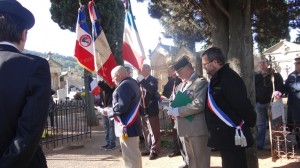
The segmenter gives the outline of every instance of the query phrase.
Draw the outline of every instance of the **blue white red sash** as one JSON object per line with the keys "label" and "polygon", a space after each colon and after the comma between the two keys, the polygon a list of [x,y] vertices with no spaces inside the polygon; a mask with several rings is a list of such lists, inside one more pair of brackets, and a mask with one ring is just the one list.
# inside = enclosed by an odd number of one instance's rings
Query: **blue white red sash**
{"label": "blue white red sash", "polygon": [[138,116],[139,112],[139,106],[141,99],[137,102],[137,103],[133,109],[129,114],[126,119],[125,122],[122,122],[121,118],[118,116],[114,116],[115,120],[116,121],[124,127],[124,126],[126,127],[130,127],[136,120]]}
{"label": "blue white red sash", "polygon": [[242,126],[244,123],[244,121],[241,122],[240,125],[236,125],[222,110],[218,107],[211,94],[210,86],[208,86],[208,99],[207,104],[210,110],[221,120],[227,125],[231,127],[236,128],[235,143],[235,145],[240,145],[243,147],[247,146],[247,144],[245,136],[243,134],[242,130]]}

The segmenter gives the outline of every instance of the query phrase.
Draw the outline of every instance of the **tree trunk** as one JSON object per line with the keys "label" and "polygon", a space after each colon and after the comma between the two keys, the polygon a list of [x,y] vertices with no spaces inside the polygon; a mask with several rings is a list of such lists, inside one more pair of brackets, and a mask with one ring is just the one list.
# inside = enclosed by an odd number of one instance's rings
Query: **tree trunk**
{"label": "tree trunk", "polygon": [[[233,69],[239,74],[240,74],[244,81],[247,89],[248,95],[253,105],[255,105],[254,71],[253,58],[253,46],[251,28],[251,14],[250,10],[251,6],[251,0],[239,1],[241,0],[230,0],[229,3],[229,8],[228,10],[230,14],[229,25],[229,43],[228,62]],[[256,145],[254,145],[246,150],[247,156],[248,168],[258,168],[258,163]],[[255,140],[256,135],[253,128],[252,133]]]}
{"label": "tree trunk", "polygon": [[87,121],[87,125],[90,126],[95,126],[99,123],[94,110],[94,99],[92,94],[90,93],[89,88],[89,76],[92,76],[92,74],[88,71],[85,69],[84,70],[84,76],[85,92],[86,109]]}
{"label": "tree trunk", "polygon": [[[212,45],[221,48],[231,68],[241,75],[245,83],[247,89],[248,95],[253,105],[255,101],[254,75],[253,54],[253,47],[251,27],[251,15],[250,11],[251,5],[251,0],[225,0],[221,1],[215,0],[204,0],[205,12],[207,15],[211,29]],[[255,145],[251,148],[247,149],[247,160],[249,168],[258,168],[258,164],[257,153]],[[252,130],[254,138],[256,137],[254,132]]]}
{"label": "tree trunk", "polygon": [[[207,1],[203,1],[204,6],[204,13],[206,13],[209,21],[209,25],[211,30],[211,41],[213,46],[215,47],[219,47],[223,52],[226,57],[228,50],[229,43],[228,42],[229,38],[228,25],[228,18],[218,9],[216,7],[212,0],[205,0]],[[219,3],[222,3],[224,1],[219,1]]]}

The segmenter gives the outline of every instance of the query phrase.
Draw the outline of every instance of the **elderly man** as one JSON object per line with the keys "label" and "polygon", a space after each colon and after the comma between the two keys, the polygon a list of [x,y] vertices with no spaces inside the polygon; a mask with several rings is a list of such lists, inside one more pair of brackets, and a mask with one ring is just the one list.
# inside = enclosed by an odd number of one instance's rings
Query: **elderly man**
{"label": "elderly man", "polygon": [[103,113],[104,115],[108,115],[108,117],[114,117],[115,121],[116,132],[116,136],[120,137],[120,144],[123,158],[126,168],[141,168],[142,164],[141,153],[139,149],[139,137],[141,134],[141,122],[139,114],[139,104],[141,97],[141,93],[138,85],[135,80],[128,76],[126,69],[122,66],[116,66],[111,72],[112,80],[117,86],[113,93],[112,107],[108,107],[104,108]]}
{"label": "elderly man", "polygon": [[14,0],[0,0],[0,80],[1,78],[0,87],[0,168],[21,168],[36,167],[43,168],[47,167],[46,159],[40,146],[40,142],[47,118],[51,92],[51,81],[49,65],[46,59],[35,56],[21,53],[24,49],[29,29],[33,27],[35,20],[33,14],[18,2]]}
{"label": "elderly man", "polygon": [[137,80],[143,92],[142,95],[142,99],[140,105],[140,110],[142,117],[142,129],[145,141],[146,150],[142,152],[142,156],[149,155],[150,160],[156,159],[160,151],[161,143],[160,136],[160,132],[159,115],[158,98],[156,95],[158,88],[158,83],[156,78],[150,75],[151,73],[151,68],[148,64],[144,64],[142,70],[141,75],[138,76]]}
{"label": "elderly man", "polygon": [[207,146],[208,136],[208,132],[206,124],[204,112],[207,89],[207,81],[196,73],[188,60],[185,55],[184,57],[177,61],[173,66],[180,79],[182,79],[182,83],[177,86],[176,91],[178,95],[179,90],[193,100],[189,103],[183,106],[169,109],[169,115],[175,116],[175,125],[177,126],[177,130],[179,138],[183,147],[181,153],[184,159],[185,164],[183,168],[189,167],[190,168],[210,168],[210,157],[211,149]]}
{"label": "elderly man", "polygon": [[245,85],[241,77],[226,64],[225,63],[225,58],[221,50],[215,46],[206,50],[202,55],[202,65],[203,67],[211,78],[208,88],[208,92],[207,105],[205,111],[206,123],[210,134],[208,142],[208,146],[219,150],[221,155],[223,168],[247,168],[247,162],[245,148],[253,144],[253,138],[249,127],[254,127],[256,122],[256,114],[250,101],[247,97],[247,93]]}

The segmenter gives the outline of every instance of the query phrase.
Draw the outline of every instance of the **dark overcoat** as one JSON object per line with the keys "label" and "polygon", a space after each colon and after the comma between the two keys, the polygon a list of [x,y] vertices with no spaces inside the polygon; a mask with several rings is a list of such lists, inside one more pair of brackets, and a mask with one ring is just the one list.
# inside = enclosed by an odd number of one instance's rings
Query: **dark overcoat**
{"label": "dark overcoat", "polygon": [[0,127],[0,168],[26,168],[30,167],[34,168],[39,167],[46,167],[46,161],[40,145],[41,136],[44,129],[47,116],[51,92],[51,79],[48,61],[40,57],[20,53],[15,47],[8,45],[0,44]]}

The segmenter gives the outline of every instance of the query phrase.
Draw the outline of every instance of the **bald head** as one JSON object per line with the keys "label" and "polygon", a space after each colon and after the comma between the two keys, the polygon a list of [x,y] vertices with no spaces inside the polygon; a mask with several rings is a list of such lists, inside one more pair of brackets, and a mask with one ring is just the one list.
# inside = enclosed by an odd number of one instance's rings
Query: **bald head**
{"label": "bald head", "polygon": [[141,74],[145,77],[149,76],[151,73],[151,69],[150,65],[146,64],[144,64],[142,69]]}
{"label": "bald head", "polygon": [[119,85],[119,83],[127,77],[128,77],[128,75],[127,71],[124,67],[119,65],[120,66],[117,66],[114,68],[113,69],[111,72],[112,81],[117,85]]}

